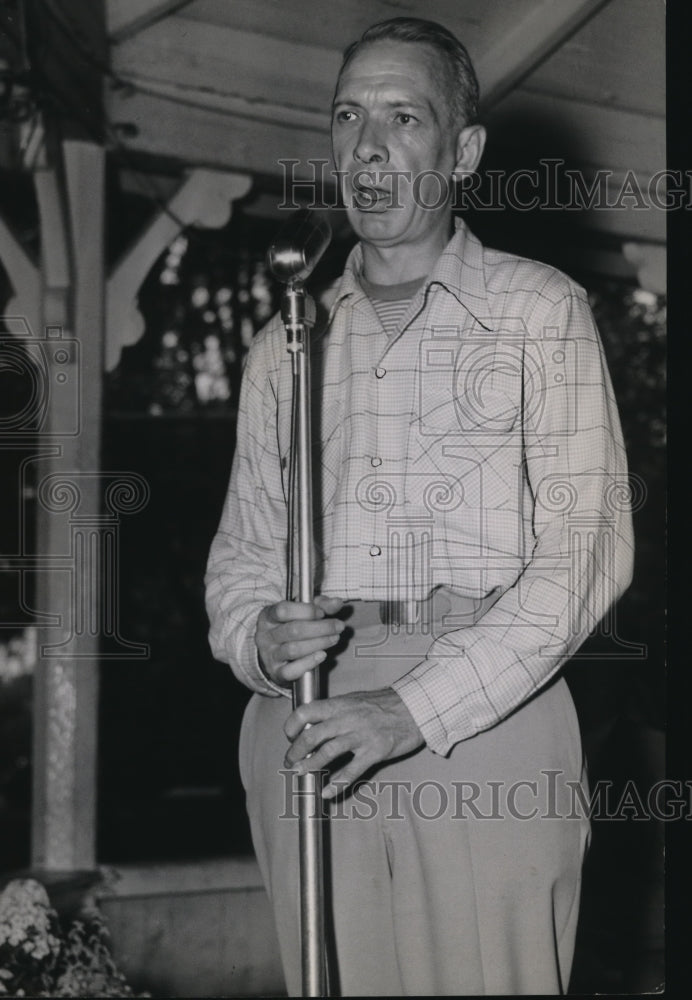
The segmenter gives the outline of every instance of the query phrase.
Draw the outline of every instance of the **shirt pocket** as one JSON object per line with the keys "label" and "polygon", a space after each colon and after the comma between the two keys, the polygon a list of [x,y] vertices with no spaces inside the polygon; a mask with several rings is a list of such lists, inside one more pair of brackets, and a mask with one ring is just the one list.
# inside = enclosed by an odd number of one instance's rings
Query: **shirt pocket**
{"label": "shirt pocket", "polygon": [[510,433],[518,424],[521,410],[522,388],[521,368],[512,365],[494,362],[489,365],[459,363],[450,369],[421,374],[419,431],[423,435],[463,435],[476,434],[496,436]]}

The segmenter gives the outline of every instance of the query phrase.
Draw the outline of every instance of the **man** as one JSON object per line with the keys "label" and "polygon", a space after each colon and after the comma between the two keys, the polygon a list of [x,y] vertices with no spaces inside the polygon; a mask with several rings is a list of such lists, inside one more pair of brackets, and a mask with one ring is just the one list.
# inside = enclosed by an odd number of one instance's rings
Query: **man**
{"label": "man", "polygon": [[[212,648],[255,693],[244,717],[240,753],[256,852],[275,915],[289,993],[300,994],[297,834],[289,770],[330,770],[323,796],[330,809],[331,976],[342,995],[556,994],[568,988],[588,821],[574,803],[583,779],[580,738],[572,701],[559,671],[630,581],[632,545],[628,505],[613,500],[627,486],[624,450],[610,382],[583,289],[545,265],[484,249],[452,212],[453,182],[477,170],[486,135],[477,119],[478,85],[465,48],[444,28],[426,20],[398,18],[374,26],[346,51],[333,102],[332,143],[346,211],[359,240],[331,297],[329,319],[313,336],[316,600],[310,605],[286,601],[286,481],[291,395],[290,362],[278,318],[257,336],[249,352],[240,404],[237,447],[226,506],[210,555],[207,583]],[[291,711],[290,682],[322,663],[328,697]]]}

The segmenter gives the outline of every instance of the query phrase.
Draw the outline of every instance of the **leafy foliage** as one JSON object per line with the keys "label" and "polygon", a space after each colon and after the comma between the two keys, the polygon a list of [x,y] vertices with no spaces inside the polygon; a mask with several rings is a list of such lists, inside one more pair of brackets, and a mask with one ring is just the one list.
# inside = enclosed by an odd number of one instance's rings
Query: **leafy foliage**
{"label": "leafy foliage", "polygon": [[0,896],[0,995],[19,997],[135,997],[134,993],[116,966],[111,953],[109,932],[97,910],[93,909],[86,911],[63,931],[56,911],[51,907],[45,887],[35,879],[15,879],[8,883]]}

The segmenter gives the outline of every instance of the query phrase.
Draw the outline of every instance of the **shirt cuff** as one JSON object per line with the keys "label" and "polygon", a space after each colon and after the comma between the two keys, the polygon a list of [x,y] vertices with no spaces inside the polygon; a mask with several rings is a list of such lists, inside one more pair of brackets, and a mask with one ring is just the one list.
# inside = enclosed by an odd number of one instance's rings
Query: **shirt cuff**
{"label": "shirt cuff", "polygon": [[[390,685],[402,699],[417,725],[430,750],[442,756],[447,755],[456,743],[475,735],[475,729],[471,719],[460,703],[459,692],[448,673],[445,665],[438,662],[424,661]],[[445,709],[440,711],[432,694],[432,688],[452,688],[440,694]]]}
{"label": "shirt cuff", "polygon": [[238,680],[252,691],[262,695],[274,697],[278,696],[291,697],[292,691],[290,687],[283,687],[272,680],[262,667],[254,637],[254,632],[243,626],[243,633],[237,635],[236,656],[232,655],[230,640],[227,644],[226,651],[228,661],[231,665]]}
{"label": "shirt cuff", "polygon": [[273,680],[264,669],[258,652],[256,650],[254,659],[257,672],[263,686],[263,690],[259,690],[258,693],[273,695],[280,695],[286,697],[292,697],[292,685],[280,685]]}

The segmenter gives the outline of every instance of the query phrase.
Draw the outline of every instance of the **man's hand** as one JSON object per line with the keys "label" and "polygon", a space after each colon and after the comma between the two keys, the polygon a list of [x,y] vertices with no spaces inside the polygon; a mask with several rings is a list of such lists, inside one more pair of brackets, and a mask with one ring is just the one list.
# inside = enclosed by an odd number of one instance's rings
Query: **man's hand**
{"label": "man's hand", "polygon": [[285,756],[285,765],[300,774],[325,769],[337,759],[350,752],[354,757],[331,775],[330,782],[323,790],[323,798],[331,798],[349,786],[375,764],[402,756],[420,747],[424,741],[419,729],[400,696],[391,687],[369,692],[357,692],[313,702],[299,707],[287,719],[284,729],[292,745]]}
{"label": "man's hand", "polygon": [[258,616],[255,641],[264,670],[276,684],[288,686],[306,672],[318,666],[326,657],[325,651],[337,643],[345,625],[342,621],[326,616],[335,615],[345,603],[342,599],[317,596],[311,604],[284,600],[263,609]]}

